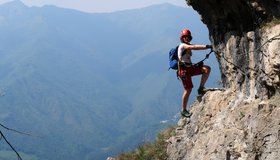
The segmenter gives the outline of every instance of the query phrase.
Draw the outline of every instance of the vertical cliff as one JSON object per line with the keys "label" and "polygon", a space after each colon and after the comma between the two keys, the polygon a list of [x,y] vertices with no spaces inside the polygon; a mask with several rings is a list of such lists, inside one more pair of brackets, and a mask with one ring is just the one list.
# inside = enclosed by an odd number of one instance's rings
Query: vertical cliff
{"label": "vertical cliff", "polygon": [[172,137],[168,140],[167,152],[170,159],[175,160],[185,159],[188,160],[230,160],[234,159],[243,160],[272,160],[279,159],[280,155],[280,99],[279,101],[280,74],[280,0],[274,0],[187,0],[187,4],[193,7],[201,16],[202,21],[206,24],[209,30],[210,38],[216,52],[216,56],[219,62],[222,82],[226,90],[210,91],[204,96],[201,101],[197,101],[192,106],[193,116],[189,119],[181,119],[178,123],[176,131],[176,136]]}
{"label": "vertical cliff", "polygon": [[252,97],[272,96],[279,87],[279,74],[278,72],[280,63],[279,58],[279,41],[276,40],[280,38],[279,28],[275,24],[279,24],[280,14],[280,0],[229,0],[225,1],[217,0],[187,0],[188,5],[192,6],[201,16],[203,21],[207,26],[209,30],[211,40],[215,47],[220,65],[221,73],[223,84],[226,88],[232,88],[243,92]]}

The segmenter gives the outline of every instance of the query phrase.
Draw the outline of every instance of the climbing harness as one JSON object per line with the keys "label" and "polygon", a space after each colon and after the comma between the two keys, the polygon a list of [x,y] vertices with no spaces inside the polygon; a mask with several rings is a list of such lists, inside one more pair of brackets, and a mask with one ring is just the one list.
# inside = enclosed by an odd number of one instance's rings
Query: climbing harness
{"label": "climbing harness", "polygon": [[[205,58],[196,63],[184,63],[179,61],[178,65],[178,69],[176,74],[177,76],[178,81],[179,79],[179,70],[181,69],[186,71],[188,67],[197,66],[203,66],[205,60],[208,59],[211,53],[214,52],[211,48],[211,51],[207,54],[206,54]],[[188,71],[188,73],[190,73],[193,71]]]}
{"label": "climbing harness", "polygon": [[212,50],[211,48],[211,51],[207,54],[206,54],[205,58],[201,60],[196,63],[184,63],[180,62],[180,64],[184,67],[189,67],[193,65],[194,66],[198,66],[203,65],[204,61],[209,58],[210,54],[215,51]]}

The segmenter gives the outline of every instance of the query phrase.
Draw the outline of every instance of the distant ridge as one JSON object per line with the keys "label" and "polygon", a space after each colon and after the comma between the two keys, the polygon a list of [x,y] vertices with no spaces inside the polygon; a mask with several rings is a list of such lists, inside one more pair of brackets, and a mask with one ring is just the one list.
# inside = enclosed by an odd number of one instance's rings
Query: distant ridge
{"label": "distant ridge", "polygon": [[[35,7],[29,7],[18,1],[13,1],[0,6],[0,89],[5,90],[5,96],[0,97],[0,122],[6,125],[24,131],[30,131],[44,137],[43,139],[30,139],[16,135],[9,135],[18,151],[25,153],[31,153],[41,160],[54,160],[66,159],[77,160],[86,159],[104,160],[108,155],[114,155],[135,147],[144,141],[153,139],[157,132],[165,126],[159,123],[164,119],[170,119],[180,110],[178,97],[181,93],[180,83],[176,78],[175,73],[167,71],[168,67],[166,54],[170,47],[178,43],[178,33],[184,27],[193,28],[194,41],[207,43],[207,31],[194,12],[167,4],[157,5],[141,9],[119,12],[99,14],[86,13],[70,9],[64,9],[53,6]],[[192,19],[192,23],[185,23],[182,19],[187,18]],[[170,94],[169,90],[174,90],[175,93]]]}
{"label": "distant ridge", "polygon": [[[59,6],[47,4],[40,7],[36,6],[37,7],[33,6],[31,8],[38,8],[53,7],[68,10],[73,10],[81,12],[89,13],[94,14],[104,14],[108,13],[109,14],[117,12],[131,11],[135,11],[145,9],[154,8],[154,7],[158,9],[172,8],[173,6],[174,10],[176,8],[185,8],[180,6],[179,6],[169,3],[165,2],[167,3],[158,4],[154,4],[149,6],[139,8],[129,9],[123,9],[115,11],[105,12],[88,12],[75,9],[59,7]],[[11,0],[13,1],[6,2],[0,5],[5,6],[11,6],[15,7],[15,6],[19,7],[23,7],[30,8],[29,6],[25,5],[21,0]]]}

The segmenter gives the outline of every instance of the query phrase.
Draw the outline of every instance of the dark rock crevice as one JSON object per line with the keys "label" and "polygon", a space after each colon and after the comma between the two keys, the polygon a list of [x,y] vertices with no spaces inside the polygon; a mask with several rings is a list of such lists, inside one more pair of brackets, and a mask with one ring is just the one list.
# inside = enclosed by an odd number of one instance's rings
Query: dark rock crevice
{"label": "dark rock crevice", "polygon": [[208,27],[210,33],[213,37],[216,43],[223,41],[224,34],[231,31],[237,31],[240,37],[244,32],[252,31],[260,27],[261,24],[266,23],[270,21],[275,18],[280,20],[280,1],[274,0],[229,0],[224,1],[222,0],[186,0],[188,4],[194,8],[201,16],[203,21]]}

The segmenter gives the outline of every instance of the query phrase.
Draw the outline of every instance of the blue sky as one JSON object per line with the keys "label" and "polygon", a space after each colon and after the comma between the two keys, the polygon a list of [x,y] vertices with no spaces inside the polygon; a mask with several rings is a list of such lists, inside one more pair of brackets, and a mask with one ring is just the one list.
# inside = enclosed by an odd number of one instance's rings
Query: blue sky
{"label": "blue sky", "polygon": [[[86,12],[109,12],[121,10],[140,8],[155,4],[168,3],[184,7],[185,6],[186,8],[186,4],[185,0],[117,0],[67,0],[19,0],[29,6],[36,6],[51,5],[55,5],[59,7],[68,8],[74,9]],[[1,4],[14,0],[0,0],[0,4]]]}

